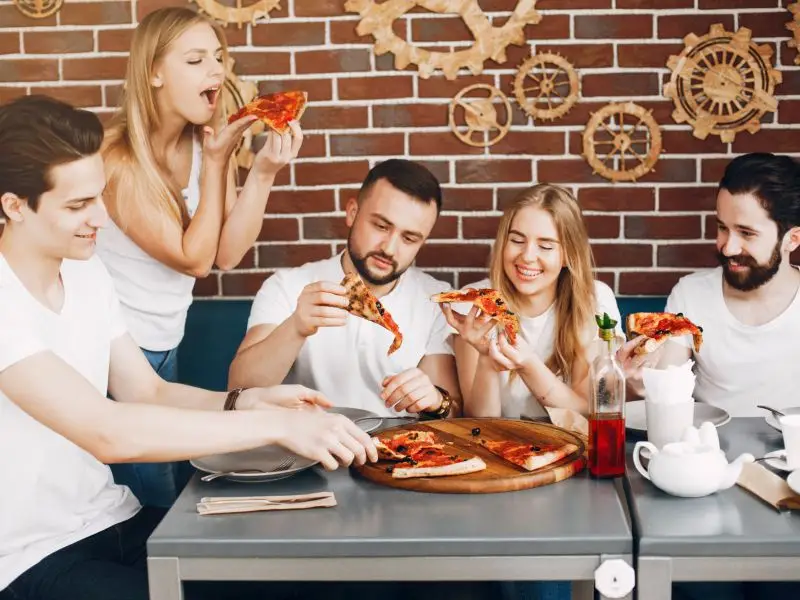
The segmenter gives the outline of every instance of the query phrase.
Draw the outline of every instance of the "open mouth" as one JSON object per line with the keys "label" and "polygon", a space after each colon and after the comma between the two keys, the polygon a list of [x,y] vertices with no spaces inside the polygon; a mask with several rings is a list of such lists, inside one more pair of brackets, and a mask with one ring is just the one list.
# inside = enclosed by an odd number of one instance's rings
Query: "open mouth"
{"label": "open mouth", "polygon": [[214,108],[219,97],[220,85],[215,85],[204,90],[200,95],[204,97],[210,108]]}
{"label": "open mouth", "polygon": [[535,269],[524,267],[519,265],[515,265],[515,270],[519,278],[525,281],[532,281],[544,272],[540,269]]}
{"label": "open mouth", "polygon": [[76,234],[76,237],[89,240],[95,240],[96,238],[96,233],[91,233],[89,234]]}

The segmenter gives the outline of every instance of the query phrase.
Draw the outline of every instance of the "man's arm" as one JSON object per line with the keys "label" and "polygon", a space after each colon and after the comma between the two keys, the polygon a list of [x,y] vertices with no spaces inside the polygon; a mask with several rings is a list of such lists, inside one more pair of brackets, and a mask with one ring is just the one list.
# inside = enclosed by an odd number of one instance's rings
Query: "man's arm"
{"label": "man's arm", "polygon": [[230,366],[228,382],[229,388],[278,385],[285,379],[298,356],[306,338],[299,334],[290,317],[279,325],[269,324],[256,325],[248,330]]}
{"label": "man's arm", "polygon": [[425,355],[418,364],[418,368],[426,374],[434,385],[442,388],[447,391],[452,401],[451,415],[456,416],[461,414],[462,401],[456,368],[455,359],[453,355],[443,354]]}

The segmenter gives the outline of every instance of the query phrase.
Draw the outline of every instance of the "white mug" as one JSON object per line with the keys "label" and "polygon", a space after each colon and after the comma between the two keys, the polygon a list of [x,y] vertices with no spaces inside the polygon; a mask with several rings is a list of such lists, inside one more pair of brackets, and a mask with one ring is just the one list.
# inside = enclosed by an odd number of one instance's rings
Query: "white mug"
{"label": "white mug", "polygon": [[786,461],[790,470],[795,470],[800,469],[800,415],[788,415],[779,417],[786,451]]}
{"label": "white mug", "polygon": [[693,425],[694,409],[694,400],[690,400],[672,403],[658,403],[645,400],[645,404],[648,441],[661,450],[666,443],[680,442],[686,428]]}

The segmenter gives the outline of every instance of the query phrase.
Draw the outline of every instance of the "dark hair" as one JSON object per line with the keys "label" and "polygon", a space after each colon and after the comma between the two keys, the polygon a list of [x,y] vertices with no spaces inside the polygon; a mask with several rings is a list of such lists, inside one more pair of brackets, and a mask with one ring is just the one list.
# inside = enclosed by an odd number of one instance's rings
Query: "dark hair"
{"label": "dark hair", "polygon": [[25,200],[32,210],[37,210],[40,196],[52,188],[51,169],[56,166],[96,154],[100,149],[104,136],[102,124],[95,114],[86,110],[79,110],[65,103],[43,95],[21,97],[0,107],[0,195],[10,192]]}
{"label": "dark hair", "polygon": [[403,159],[390,159],[377,164],[371,169],[363,182],[359,192],[358,198],[360,202],[378,180],[385,179],[395,188],[423,202],[435,201],[437,213],[441,210],[442,202],[442,194],[440,184],[434,175],[425,167],[418,163]]}
{"label": "dark hair", "polygon": [[758,198],[762,206],[777,225],[779,238],[792,228],[800,225],[800,164],[790,157],[768,153],[752,153],[737,157],[728,164],[718,187],[732,194],[752,194]]}

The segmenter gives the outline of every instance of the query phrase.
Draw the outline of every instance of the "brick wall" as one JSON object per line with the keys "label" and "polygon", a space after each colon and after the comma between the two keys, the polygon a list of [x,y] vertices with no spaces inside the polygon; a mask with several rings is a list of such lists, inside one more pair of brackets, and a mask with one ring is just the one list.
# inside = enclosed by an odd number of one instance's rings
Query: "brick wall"
{"label": "brick wall", "polygon": [[[586,213],[600,276],[621,295],[666,294],[679,276],[699,267],[713,266],[714,187],[726,162],[734,155],[751,151],[800,152],[800,68],[792,65],[797,51],[788,47],[789,0],[539,0],[542,23],[526,27],[527,47],[509,47],[507,64],[488,63],[482,75],[420,80],[413,70],[395,71],[392,55],[374,56],[371,39],[356,36],[357,16],[344,13],[344,0],[283,0],[269,22],[253,28],[229,26],[227,32],[241,77],[258,81],[263,92],[288,87],[308,90],[312,104],[302,121],[307,136],[300,158],[279,176],[258,243],[234,273],[215,273],[197,284],[197,296],[252,296],[271,270],[329,256],[340,246],[345,233],[341,207],[371,165],[385,157],[406,156],[425,162],[445,185],[445,208],[431,240],[418,256],[418,265],[459,286],[482,276],[499,213],[506,201],[532,181],[558,182],[573,187]],[[186,2],[67,0],[58,15],[39,21],[24,18],[8,0],[0,0],[0,103],[23,93],[44,92],[108,115],[116,105],[132,28],[141,16],[159,6]],[[780,104],[756,135],[740,133],[733,144],[693,138],[689,127],[672,122],[672,103],[662,95],[668,55],[680,53],[687,33],[705,34],[712,23],[752,28],[755,41],[773,45],[784,82],[775,90]],[[456,140],[447,127],[447,103],[463,86],[478,82],[494,84],[510,95],[512,76],[531,48],[561,52],[578,68],[582,93],[579,104],[564,118],[551,124],[533,124],[516,107],[512,130],[504,140],[486,150],[469,147]],[[634,184],[614,184],[594,175],[580,155],[580,136],[591,110],[627,98],[651,108],[663,132],[665,150],[653,173]],[[449,42],[462,45],[469,35],[460,19],[417,11],[403,21],[407,31],[418,43]],[[516,0],[480,0],[483,10],[501,17],[516,6]]]}

